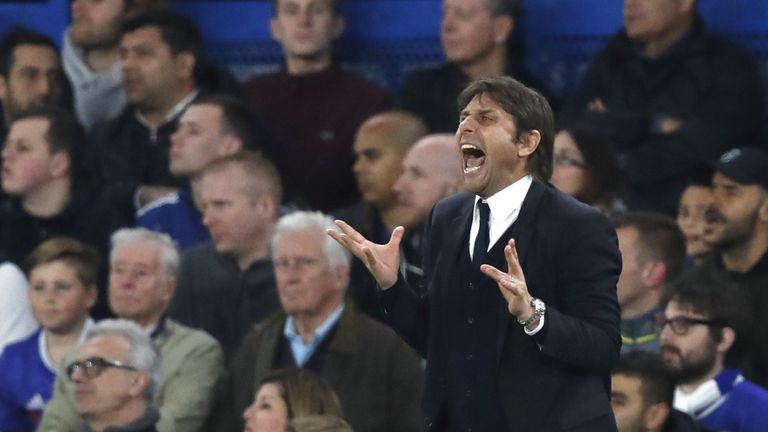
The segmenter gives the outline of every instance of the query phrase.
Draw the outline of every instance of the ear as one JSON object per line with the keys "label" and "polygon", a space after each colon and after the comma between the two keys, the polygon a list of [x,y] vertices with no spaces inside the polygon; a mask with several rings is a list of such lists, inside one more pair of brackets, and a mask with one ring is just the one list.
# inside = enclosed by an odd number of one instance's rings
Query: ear
{"label": "ear", "polygon": [[196,58],[192,53],[186,52],[181,52],[176,55],[176,63],[177,73],[179,77],[190,78],[190,79],[194,77],[194,70],[196,62]]}
{"label": "ear", "polygon": [[227,135],[220,140],[219,145],[219,156],[224,156],[233,154],[243,150],[243,144],[241,140],[237,137],[233,135]]}
{"label": "ear", "polygon": [[278,42],[282,42],[283,36],[283,31],[282,27],[277,18],[274,15],[270,20],[269,24],[269,28],[272,38]]}
{"label": "ear", "polygon": [[50,173],[52,177],[60,178],[69,174],[70,172],[70,157],[66,152],[62,151],[58,151],[52,155],[51,163],[49,167]]}
{"label": "ear", "polygon": [[143,372],[136,373],[132,381],[128,391],[129,395],[133,397],[137,397],[141,396],[149,385],[150,381],[149,373],[141,371]]}
{"label": "ear", "polygon": [[172,276],[168,276],[166,282],[166,291],[164,297],[163,295],[163,299],[169,303],[172,299],[175,293],[176,285],[177,287],[177,282],[176,277]]}
{"label": "ear", "polygon": [[758,219],[764,222],[768,222],[768,192],[763,192],[764,196],[763,200],[758,209]]}
{"label": "ear", "polygon": [[4,76],[0,75],[0,100],[6,100],[7,93],[8,91],[8,87],[6,79]]}
{"label": "ear", "polygon": [[666,276],[666,265],[661,261],[654,260],[646,263],[641,274],[645,286],[648,287],[660,286],[664,283]]}
{"label": "ear", "polygon": [[98,289],[96,285],[87,285],[86,288],[86,306],[89,311],[95,304],[98,298]]}
{"label": "ear", "polygon": [[341,14],[334,16],[333,20],[332,35],[334,40],[339,37],[340,37],[344,30],[345,30],[346,24],[344,17]]}
{"label": "ear", "polygon": [[718,344],[716,348],[719,353],[726,353],[733,345],[736,339],[736,335],[734,329],[726,326],[722,328],[722,340]]}
{"label": "ear", "polygon": [[661,430],[671,411],[669,405],[665,403],[657,403],[646,407],[643,413],[643,421],[645,429],[650,431],[653,430]]}
{"label": "ear", "polygon": [[340,265],[335,268],[335,275],[336,281],[341,285],[342,291],[349,282],[350,274],[350,265]]}
{"label": "ear", "polygon": [[519,157],[527,157],[534,153],[537,148],[539,144],[541,139],[541,133],[537,130],[533,129],[533,130],[524,132],[519,135],[517,144],[518,154]]}
{"label": "ear", "polygon": [[685,15],[689,14],[695,9],[696,1],[697,0],[680,0],[679,6],[678,8],[678,12]]}
{"label": "ear", "polygon": [[498,45],[506,44],[510,34],[511,34],[514,29],[514,18],[508,15],[501,15],[492,19],[492,24],[493,38],[495,43]]}

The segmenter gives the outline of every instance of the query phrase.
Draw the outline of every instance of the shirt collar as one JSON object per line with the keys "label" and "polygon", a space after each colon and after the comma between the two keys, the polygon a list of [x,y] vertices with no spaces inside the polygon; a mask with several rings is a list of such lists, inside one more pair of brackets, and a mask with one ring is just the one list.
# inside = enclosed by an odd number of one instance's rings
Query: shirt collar
{"label": "shirt collar", "polygon": [[[199,89],[194,89],[166,113],[164,124],[172,121],[184,111],[199,94]],[[149,129],[155,129],[138,110],[135,110],[135,115],[138,121]]]}
{"label": "shirt collar", "polygon": [[[514,223],[518,216],[524,200],[529,190],[533,180],[531,175],[527,175],[484,200],[488,204],[490,209],[489,226],[489,248],[494,245],[506,230]],[[477,232],[479,225],[479,212],[477,208],[477,203],[481,198],[476,195],[473,221],[470,250],[474,245],[474,238]]]}
{"label": "shirt collar", "polygon": [[[41,360],[48,370],[55,374],[57,373],[59,369],[52,359],[49,354],[47,343],[46,333],[44,329],[41,329],[38,339],[38,348]],[[85,340],[85,335],[89,328],[95,324],[91,317],[87,317],[84,323],[78,338],[78,344],[82,344]]]}
{"label": "shirt collar", "polygon": [[[328,333],[338,320],[344,308],[343,303],[336,308],[322,324],[315,329],[313,336],[309,343],[322,340]],[[295,321],[290,315],[285,322],[284,331],[284,335],[290,340],[300,337],[295,327]]]}

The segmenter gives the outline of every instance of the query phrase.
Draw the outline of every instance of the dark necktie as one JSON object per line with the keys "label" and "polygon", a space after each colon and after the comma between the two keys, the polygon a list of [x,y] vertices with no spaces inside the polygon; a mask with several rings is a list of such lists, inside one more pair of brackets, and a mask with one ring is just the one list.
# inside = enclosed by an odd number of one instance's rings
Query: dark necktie
{"label": "dark necktie", "polygon": [[490,209],[487,203],[480,199],[477,204],[480,216],[480,223],[478,232],[475,241],[473,252],[473,263],[479,267],[488,249],[489,241],[489,223]]}

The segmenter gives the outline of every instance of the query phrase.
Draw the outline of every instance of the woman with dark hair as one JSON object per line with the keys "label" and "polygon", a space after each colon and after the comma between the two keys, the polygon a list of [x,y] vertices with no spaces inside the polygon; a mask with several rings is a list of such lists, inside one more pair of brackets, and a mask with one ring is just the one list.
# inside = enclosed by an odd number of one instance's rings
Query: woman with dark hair
{"label": "woman with dark hair", "polygon": [[560,129],[555,136],[553,162],[554,162],[553,173],[550,182],[559,189],[581,201],[594,207],[607,214],[617,213],[626,210],[621,197],[621,188],[616,158],[616,154],[613,144],[604,135],[577,128]]}
{"label": "woman with dark hair", "polygon": [[705,234],[712,228],[714,203],[714,196],[711,181],[714,170],[710,165],[700,164],[691,169],[687,185],[682,193],[678,204],[677,223],[685,239],[686,253],[691,263],[695,265],[700,264],[712,249],[712,244],[705,241]]}
{"label": "woman with dark hair", "polygon": [[292,368],[276,370],[267,375],[262,381],[253,403],[244,411],[243,416],[245,423],[245,432],[284,432],[289,421],[298,418],[319,415],[327,415],[343,418],[341,405],[337,396],[332,387],[321,377],[307,369]]}

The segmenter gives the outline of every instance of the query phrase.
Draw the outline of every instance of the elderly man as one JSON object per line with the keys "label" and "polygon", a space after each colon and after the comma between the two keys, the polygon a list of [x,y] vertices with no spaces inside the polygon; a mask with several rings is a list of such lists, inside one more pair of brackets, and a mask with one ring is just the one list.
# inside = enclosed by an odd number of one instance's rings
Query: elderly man
{"label": "elderly man", "polygon": [[[161,416],[156,429],[161,432],[191,432],[200,431],[212,404],[213,387],[223,372],[223,359],[221,349],[217,342],[207,334],[181,325],[165,317],[167,307],[174,293],[179,259],[175,246],[167,236],[139,228],[118,230],[112,237],[111,267],[109,281],[109,304],[117,317],[134,321],[150,336],[159,348],[162,358],[162,368],[165,379],[154,396],[153,403],[159,410]],[[70,381],[65,379],[66,374],[61,372],[54,385],[54,396],[44,410],[40,430],[77,431],[81,422],[75,410],[76,390]]]}
{"label": "elderly man", "polygon": [[326,229],[334,228],[332,219],[320,213],[298,212],[282,217],[276,227],[272,242],[272,255],[282,310],[256,326],[247,336],[232,365],[231,376],[221,400],[222,404],[214,431],[242,431],[242,422],[233,423],[252,401],[262,377],[272,369],[291,366],[305,367],[321,375],[331,384],[339,396],[346,418],[357,432],[384,431],[403,432],[420,430],[418,401],[421,395],[422,370],[417,356],[390,329],[358,312],[353,305],[344,302],[344,294],[349,280],[350,258],[344,249],[324,234]]}
{"label": "elderly man", "polygon": [[159,418],[159,414],[151,402],[161,382],[161,365],[160,354],[149,336],[136,323],[126,320],[104,320],[90,328],[85,335],[85,340],[78,349],[77,359],[66,366],[67,377],[75,386],[75,410],[87,424],[86,431],[101,432],[108,430],[118,430],[126,432],[149,432],[156,431],[155,425]]}

